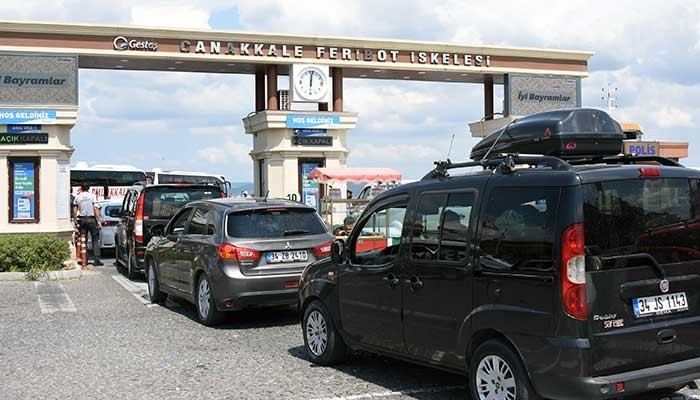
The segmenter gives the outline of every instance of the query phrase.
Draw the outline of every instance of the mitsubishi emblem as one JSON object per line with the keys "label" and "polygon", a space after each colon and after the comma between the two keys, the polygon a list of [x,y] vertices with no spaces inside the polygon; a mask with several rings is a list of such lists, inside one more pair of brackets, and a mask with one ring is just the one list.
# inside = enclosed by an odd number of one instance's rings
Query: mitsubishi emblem
{"label": "mitsubishi emblem", "polygon": [[285,249],[291,249],[292,247],[289,242],[288,240],[286,243]]}
{"label": "mitsubishi emblem", "polygon": [[662,293],[667,293],[669,290],[669,281],[666,279],[664,279],[660,281],[659,287]]}

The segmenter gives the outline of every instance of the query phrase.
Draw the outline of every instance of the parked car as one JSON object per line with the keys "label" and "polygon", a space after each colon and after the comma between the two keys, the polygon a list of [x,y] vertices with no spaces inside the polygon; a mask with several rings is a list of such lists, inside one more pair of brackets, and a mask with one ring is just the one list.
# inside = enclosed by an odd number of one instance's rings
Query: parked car
{"label": "parked car", "polygon": [[[104,201],[99,201],[97,204],[100,209],[101,219],[101,225],[99,238],[101,250],[113,250],[115,247],[115,238],[121,214],[122,201],[117,201],[108,200]],[[92,250],[92,237],[88,232],[88,241],[87,248]]]}
{"label": "parked car", "polygon": [[188,204],[165,225],[152,228],[157,233],[149,243],[145,253],[149,295],[152,302],[162,302],[169,295],[183,298],[195,304],[199,321],[206,325],[213,325],[221,321],[224,311],[236,310],[251,306],[295,305],[300,274],[307,264],[328,256],[333,238],[315,209],[293,201],[273,199],[245,198],[231,198],[192,202]]}
{"label": "parked car", "polygon": [[[299,305],[304,343],[309,360],[325,366],[342,361],[348,348],[357,348],[467,375],[471,399],[604,399],[651,391],[674,392],[700,376],[700,173],[659,157],[609,157],[570,163],[555,157],[515,156],[461,164],[490,167],[486,171],[451,177],[446,171],[453,167],[447,162],[420,181],[381,193],[367,206],[346,242],[334,242],[331,257],[311,264],[302,275],[299,291]],[[401,234],[376,223],[389,220],[388,213],[402,218]],[[374,232],[380,245],[361,247],[360,238]],[[519,163],[532,168],[516,168]],[[663,165],[644,165],[656,161]]]}
{"label": "parked car", "polygon": [[144,270],[144,255],[146,246],[151,238],[151,226],[165,224],[186,204],[192,201],[223,197],[221,186],[206,184],[166,184],[152,185],[136,184],[131,187],[124,198],[120,220],[115,237],[115,256],[118,267],[131,279]]}

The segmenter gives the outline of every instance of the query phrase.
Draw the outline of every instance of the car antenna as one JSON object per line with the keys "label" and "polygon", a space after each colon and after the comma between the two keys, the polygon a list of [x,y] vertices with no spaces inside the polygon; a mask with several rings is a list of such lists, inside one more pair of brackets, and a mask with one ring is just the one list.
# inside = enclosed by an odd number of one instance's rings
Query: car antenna
{"label": "car antenna", "polygon": [[486,161],[488,157],[488,156],[500,139],[510,125],[518,119],[514,119],[504,126],[499,134],[481,160],[483,162],[482,163]]}
{"label": "car antenna", "polygon": [[450,157],[451,152],[453,144],[454,138],[455,138],[455,134],[453,133],[451,137],[450,143],[449,145],[446,159],[449,159]]}
{"label": "car antenna", "polygon": [[265,195],[263,199],[263,202],[266,202],[270,192],[271,191],[267,190]]}

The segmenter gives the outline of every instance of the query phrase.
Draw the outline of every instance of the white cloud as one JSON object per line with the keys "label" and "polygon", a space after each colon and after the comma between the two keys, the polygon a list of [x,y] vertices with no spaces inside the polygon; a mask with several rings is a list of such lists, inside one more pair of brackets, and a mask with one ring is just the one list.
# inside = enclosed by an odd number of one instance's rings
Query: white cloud
{"label": "white cloud", "polygon": [[352,160],[363,161],[391,163],[394,164],[400,161],[433,160],[438,158],[443,154],[435,148],[429,146],[416,144],[384,144],[360,143],[354,147],[351,156]]}
{"label": "white cloud", "polygon": [[196,155],[199,158],[215,164],[231,164],[250,163],[251,161],[249,154],[250,150],[251,150],[250,145],[237,142],[237,141],[231,138],[227,138],[222,146],[211,146],[197,150]]}
{"label": "white cloud", "polygon": [[148,26],[155,26],[185,28],[209,28],[209,19],[211,15],[210,10],[187,5],[163,5],[159,6],[147,5],[136,5],[131,8],[131,16],[130,23],[135,25]]}
{"label": "white cloud", "polygon": [[653,118],[657,121],[657,125],[661,128],[689,128],[695,126],[695,123],[692,115],[688,112],[676,107],[665,107],[652,113]]}

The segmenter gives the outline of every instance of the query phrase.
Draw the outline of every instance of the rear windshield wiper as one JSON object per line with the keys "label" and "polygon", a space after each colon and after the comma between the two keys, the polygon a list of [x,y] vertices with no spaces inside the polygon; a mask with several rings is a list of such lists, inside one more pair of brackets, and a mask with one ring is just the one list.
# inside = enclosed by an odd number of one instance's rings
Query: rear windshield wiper
{"label": "rear windshield wiper", "polygon": [[310,232],[310,231],[302,229],[295,229],[291,230],[286,230],[283,232],[284,236],[298,235],[301,234],[309,234]]}
{"label": "rear windshield wiper", "polygon": [[638,253],[634,254],[620,255],[615,256],[603,257],[598,258],[604,262],[615,262],[614,268],[617,269],[625,268],[630,260],[644,260],[649,261],[660,278],[664,279],[666,276],[665,270],[663,268],[657,261],[653,256],[647,253]]}

